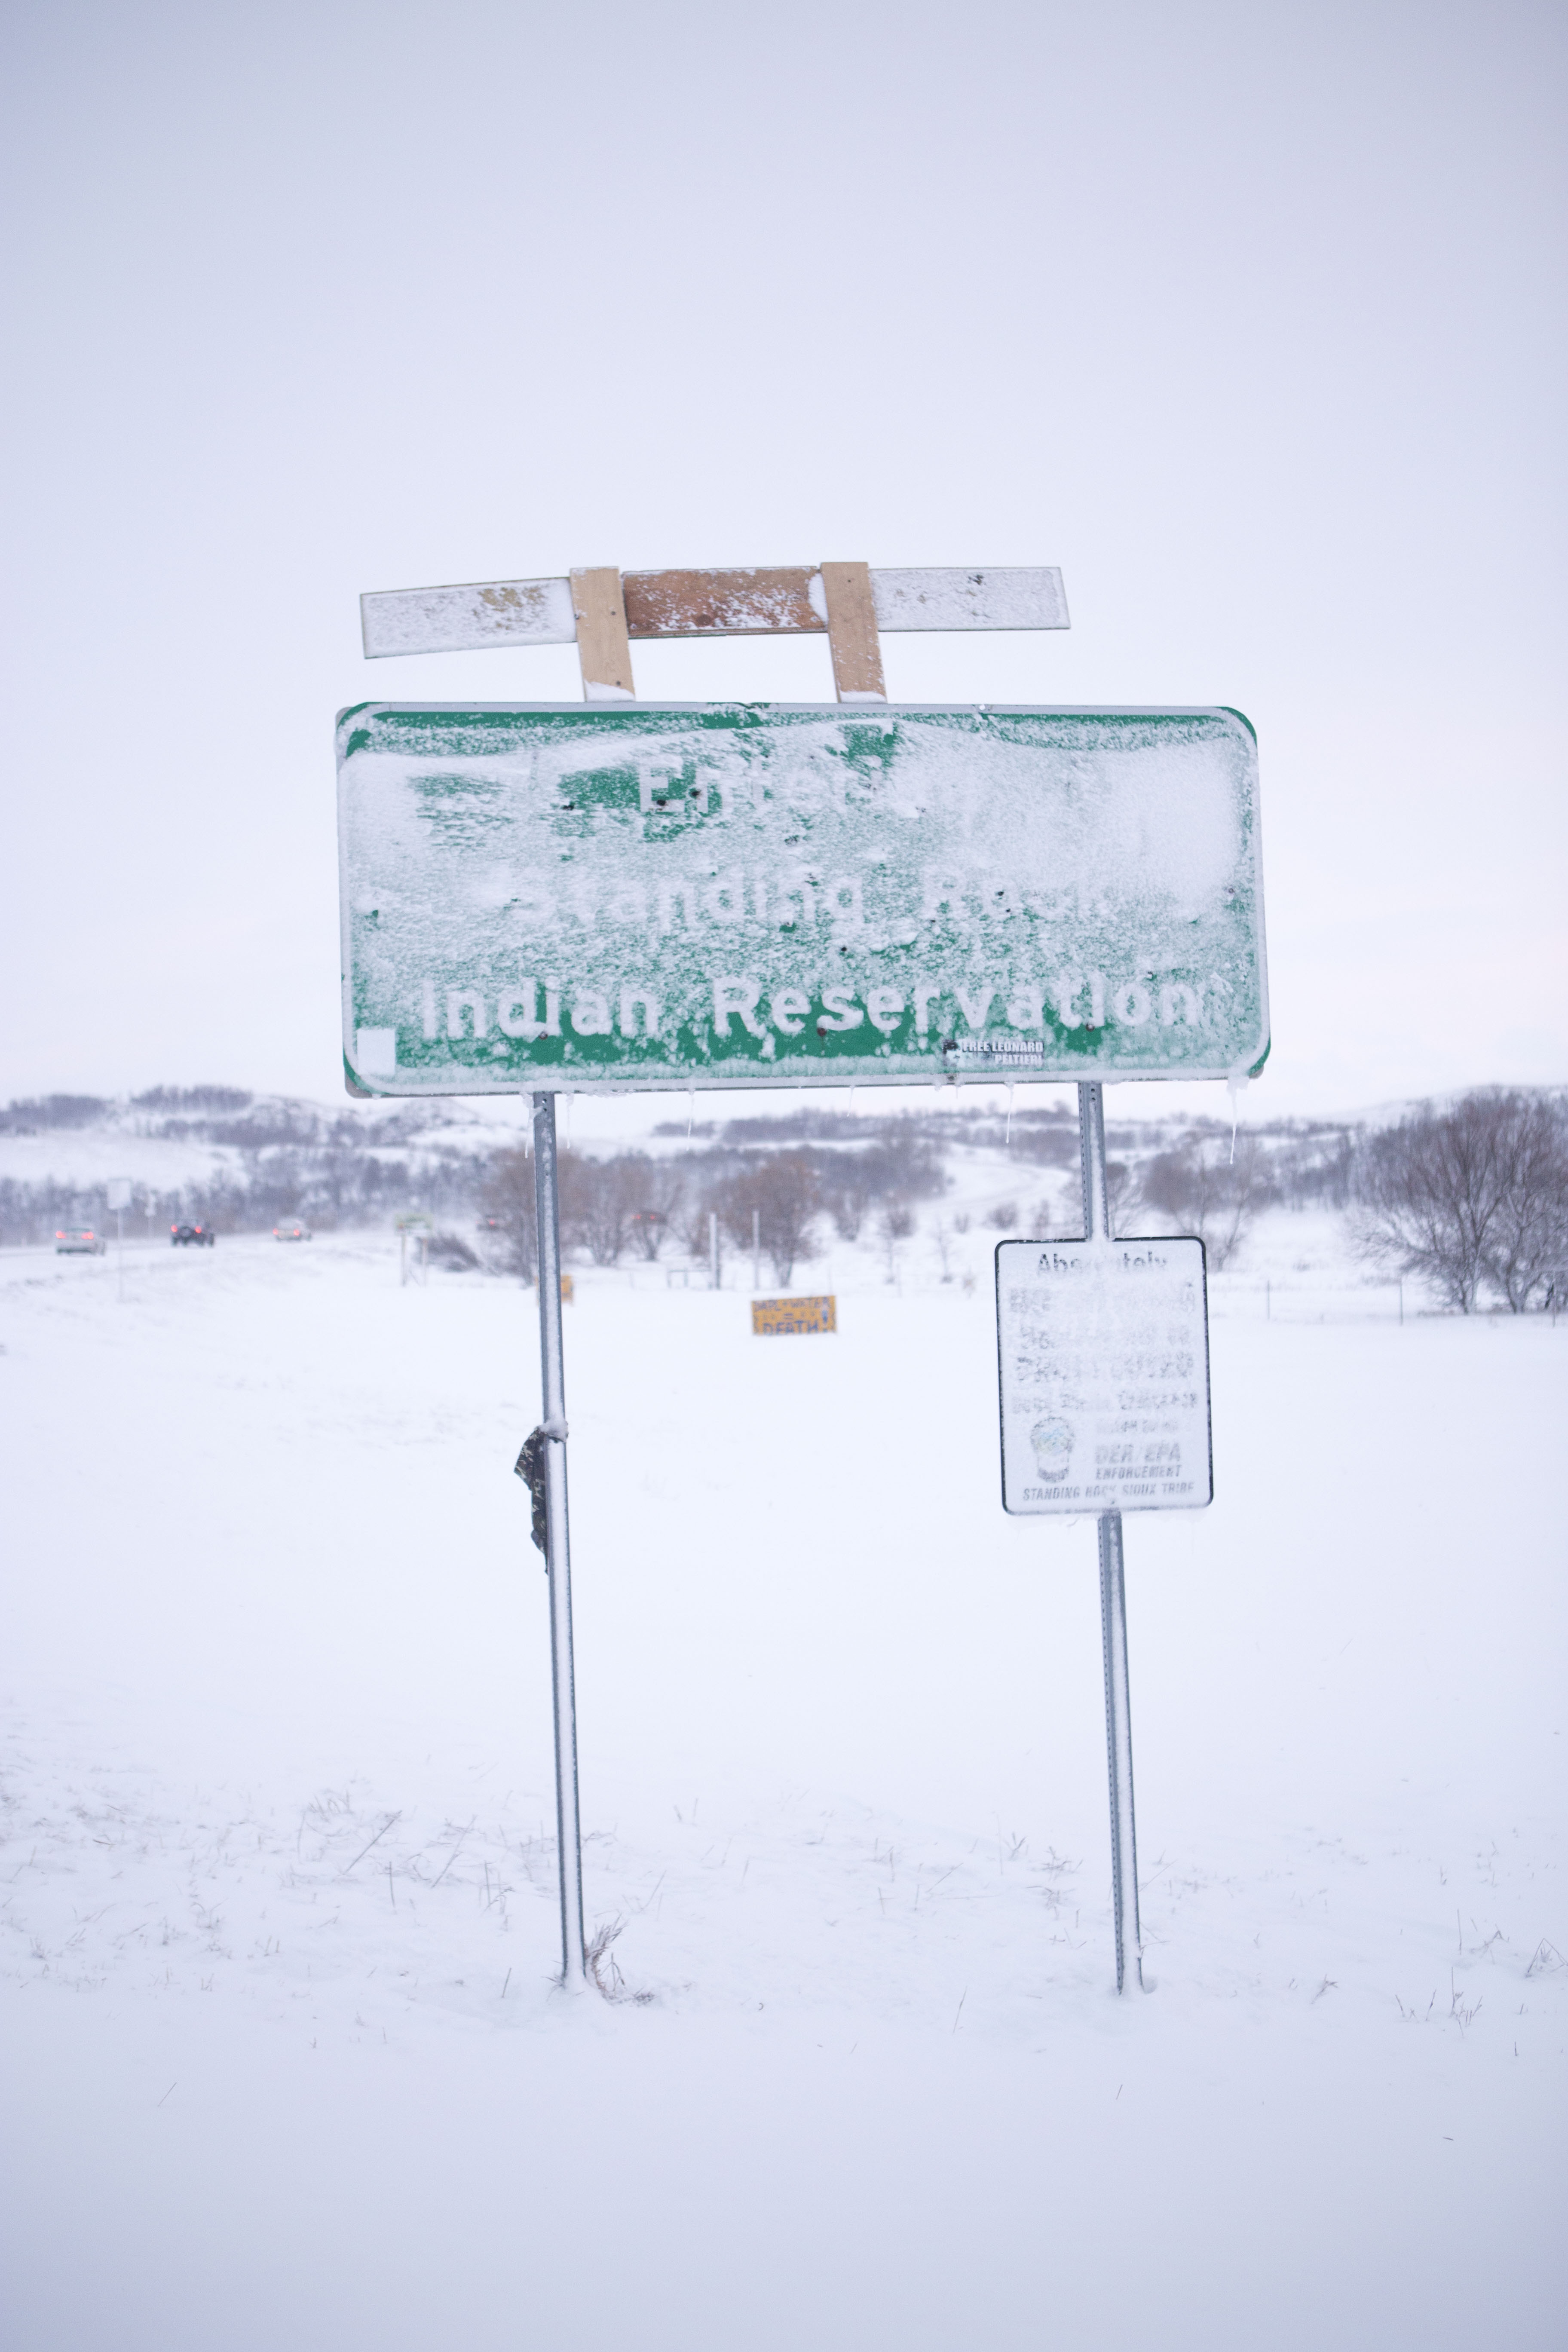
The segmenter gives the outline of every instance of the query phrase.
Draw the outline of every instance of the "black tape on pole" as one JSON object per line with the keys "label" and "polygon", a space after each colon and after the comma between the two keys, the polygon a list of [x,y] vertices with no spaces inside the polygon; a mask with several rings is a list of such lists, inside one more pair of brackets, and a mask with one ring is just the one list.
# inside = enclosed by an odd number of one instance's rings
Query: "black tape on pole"
{"label": "black tape on pole", "polygon": [[531,1538],[543,1557],[547,1574],[549,1566],[545,1484],[545,1447],[549,1441],[542,1425],[533,1430],[524,1442],[514,1466],[514,1472],[529,1487],[531,1502]]}

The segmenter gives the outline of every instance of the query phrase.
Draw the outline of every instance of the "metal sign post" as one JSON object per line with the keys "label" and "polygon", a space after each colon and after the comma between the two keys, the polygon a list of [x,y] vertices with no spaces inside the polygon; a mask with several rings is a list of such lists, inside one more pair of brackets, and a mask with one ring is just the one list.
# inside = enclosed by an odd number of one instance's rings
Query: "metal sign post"
{"label": "metal sign post", "polygon": [[[362,597],[366,656],[576,642],[584,704],[360,705],[339,714],[338,748],[344,1080],[357,1097],[529,1093],[533,1100],[543,1418],[519,1456],[549,1578],[564,1983],[581,1985],[585,1970],[570,1586],[554,1092],[1067,1080],[1079,1085],[1085,1237],[1103,1292],[1110,1266],[1100,1080],[1257,1076],[1269,1050],[1255,741],[1249,722],[1231,709],[934,708],[888,703],[879,632],[1067,628],[1058,571],[888,571],[827,562],[815,566],[622,573],[616,568]],[[1192,1391],[1160,1456],[1066,1491],[1060,1422],[1024,1423],[1022,1454],[1039,1434],[1036,1483],[1010,1500],[1006,1349],[1003,1347],[1004,1495],[1007,1508],[1098,1510],[1120,1990],[1129,1964],[1141,1979],[1121,1510],[1197,1501]],[[638,639],[817,633],[828,640],[835,704],[662,706],[637,702],[630,647]],[[1167,1320],[1188,1312],[1194,1282],[1174,1260],[1184,1241],[1125,1265],[1141,1308],[1160,1290]],[[793,1303],[770,1330],[831,1329]],[[722,1274],[716,1221],[708,1233],[710,1282]]]}
{"label": "metal sign post", "polygon": [[1143,1981],[1138,1896],[1123,1546],[1123,1510],[1202,1507],[1213,1496],[1204,1244],[1190,1236],[1115,1241],[1109,1214],[1102,1088],[1088,1082],[1079,1087],[1083,1239],[1079,1242],[1003,1241],[996,1250],[1003,1503],[1010,1513],[1097,1514],[1118,1990]]}
{"label": "metal sign post", "polygon": [[[1097,1516],[1110,1822],[1117,1990],[1124,1990],[1129,1956],[1140,1990],[1142,1986],[1142,1963],[1138,1897],[1122,1525],[1120,1509]],[[1103,1087],[1098,1084],[1080,1084],[1078,1090],[1083,1229],[1085,1241],[1111,1239],[1103,1118]]]}
{"label": "metal sign post", "polygon": [[549,1606],[557,1806],[563,1984],[572,1990],[586,1981],[571,1595],[556,1128],[553,1093],[538,1093],[532,1106],[542,1418],[534,1442],[541,1441]]}

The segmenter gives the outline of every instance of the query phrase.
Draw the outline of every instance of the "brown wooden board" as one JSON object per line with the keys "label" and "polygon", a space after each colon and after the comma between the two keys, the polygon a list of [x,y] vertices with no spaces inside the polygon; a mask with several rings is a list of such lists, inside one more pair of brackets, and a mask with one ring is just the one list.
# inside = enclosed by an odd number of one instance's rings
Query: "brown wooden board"
{"label": "brown wooden board", "polygon": [[628,634],[634,639],[824,632],[827,625],[825,605],[812,604],[810,589],[816,567],[803,566],[626,572],[623,578]]}

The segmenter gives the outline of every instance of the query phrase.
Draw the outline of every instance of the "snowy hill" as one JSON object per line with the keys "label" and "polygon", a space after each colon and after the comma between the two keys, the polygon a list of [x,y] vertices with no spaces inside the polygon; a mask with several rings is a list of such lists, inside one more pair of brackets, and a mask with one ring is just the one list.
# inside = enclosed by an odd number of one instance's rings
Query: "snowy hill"
{"label": "snowy hill", "polygon": [[134,1192],[127,1232],[158,1231],[175,1217],[198,1216],[228,1232],[265,1228],[280,1214],[302,1213],[331,1224],[382,1221],[395,1209],[417,1204],[442,1213],[470,1207],[491,1152],[516,1139],[526,1119],[521,1106],[468,1103],[321,1105],[216,1087],[160,1087],[127,1099],[55,1096],[12,1103],[0,1112],[0,1239],[39,1241],[58,1223],[100,1221],[105,1217],[104,1188],[110,1176],[130,1177]]}
{"label": "snowy hill", "polygon": [[[149,1234],[178,1217],[199,1216],[224,1233],[264,1230],[282,1214],[303,1214],[322,1230],[384,1223],[394,1211],[416,1206],[459,1223],[473,1216],[496,1153],[521,1140],[528,1118],[524,1101],[345,1102],[332,1106],[216,1087],[154,1089],[123,1100],[58,1095],[12,1103],[0,1112],[0,1242],[39,1243],[60,1223],[103,1220],[107,1180],[129,1176],[134,1192],[127,1232]],[[900,1190],[896,1160],[931,1161],[946,1171],[946,1213],[984,1217],[1011,1203],[1016,1215],[1071,1226],[1077,1164],[1076,1114],[1070,1089],[1029,1091],[1012,1109],[1001,1087],[979,1095],[862,1094],[852,1106],[784,1095],[733,1118],[671,1117],[668,1097],[613,1103],[566,1097],[561,1114],[564,1142],[595,1158],[631,1148],[710,1174],[767,1152],[805,1151],[824,1165],[875,1147],[888,1162],[883,1189]],[[1343,1197],[1343,1169],[1353,1123],[1288,1121],[1246,1127],[1262,1177],[1258,1205],[1274,1199],[1302,1206]],[[1195,1138],[1228,1150],[1233,1132],[1226,1118],[1127,1119],[1114,1099],[1108,1131],[1112,1160],[1133,1173]],[[917,1181],[902,1188],[917,1200],[930,1197]]]}

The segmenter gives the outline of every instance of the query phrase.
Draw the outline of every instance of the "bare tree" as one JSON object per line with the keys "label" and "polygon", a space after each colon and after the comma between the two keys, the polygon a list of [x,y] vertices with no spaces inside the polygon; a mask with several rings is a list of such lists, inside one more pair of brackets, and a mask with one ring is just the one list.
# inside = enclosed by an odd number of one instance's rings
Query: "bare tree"
{"label": "bare tree", "polygon": [[624,1155],[603,1160],[566,1150],[560,1155],[559,1169],[562,1224],[566,1234],[586,1250],[595,1264],[605,1267],[617,1263],[627,1245],[635,1207],[641,1187],[635,1156]]}
{"label": "bare tree", "polygon": [[1122,1235],[1130,1231],[1132,1221],[1143,1207],[1143,1189],[1138,1171],[1127,1161],[1109,1159],[1106,1167],[1106,1185],[1110,1230],[1112,1235]]}
{"label": "bare tree", "polygon": [[[1076,1170],[1058,1194],[1042,1193],[1028,1214],[1027,1229],[1031,1234],[1072,1238],[1080,1234],[1082,1213],[1081,1181]],[[1120,1236],[1130,1233],[1132,1221],[1143,1208],[1142,1184],[1138,1171],[1121,1160],[1110,1160],[1106,1168],[1106,1190],[1110,1234]]]}
{"label": "bare tree", "polygon": [[[1171,1214],[1202,1240],[1215,1271],[1222,1271],[1239,1249],[1256,1215],[1268,1197],[1268,1166],[1256,1137],[1245,1133],[1228,1146],[1220,1137],[1194,1134],[1174,1149],[1160,1153],[1150,1163],[1142,1180],[1141,1206]],[[1112,1230],[1133,1211],[1124,1201],[1119,1201],[1112,1212]]]}
{"label": "bare tree", "polygon": [[753,1162],[738,1171],[717,1192],[714,1202],[725,1231],[739,1252],[751,1248],[755,1214],[757,1236],[779,1286],[788,1285],[797,1263],[814,1255],[813,1227],[820,1208],[820,1192],[814,1164],[805,1153],[785,1151]]}
{"label": "bare tree", "polygon": [[858,1239],[865,1219],[880,1192],[880,1174],[870,1156],[863,1151],[840,1154],[824,1176],[822,1198],[840,1238],[850,1243]]}
{"label": "bare tree", "polygon": [[952,1231],[946,1220],[939,1215],[932,1229],[932,1237],[942,1268],[941,1280],[944,1285],[952,1282]]}
{"label": "bare tree", "polygon": [[866,1218],[879,1202],[892,1196],[910,1201],[936,1195],[946,1189],[948,1179],[938,1150],[906,1119],[885,1121],[875,1141],[818,1157],[821,1206],[828,1212],[841,1238],[853,1242],[859,1236]]}
{"label": "bare tree", "polygon": [[913,1210],[908,1202],[896,1197],[884,1201],[878,1213],[876,1230],[885,1253],[886,1278],[890,1284],[897,1278],[897,1255],[900,1245],[913,1234],[916,1222]]}
{"label": "bare tree", "polygon": [[643,1153],[626,1155],[635,1178],[632,1188],[637,1205],[631,1211],[630,1221],[634,1244],[648,1263],[657,1260],[672,1229],[687,1187],[682,1172],[668,1161],[652,1160]]}
{"label": "bare tree", "polygon": [[1026,1213],[1020,1228],[1021,1233],[1030,1237],[1070,1237],[1075,1234],[1078,1211],[1075,1198],[1070,1217],[1064,1220],[1059,1203],[1047,1192],[1041,1195]]}
{"label": "bare tree", "polygon": [[1563,1107],[1543,1097],[1510,1094],[1498,1100],[1500,1202],[1484,1255],[1485,1273],[1514,1314],[1527,1310],[1536,1291],[1544,1293],[1568,1263],[1568,1120]]}
{"label": "bare tree", "polygon": [[1465,1314],[1474,1311],[1498,1203],[1496,1139],[1489,1102],[1473,1096],[1447,1113],[1426,1108],[1367,1139],[1360,1155],[1356,1183],[1358,1208],[1353,1232],[1361,1250],[1372,1262],[1423,1277],[1447,1303]]}
{"label": "bare tree", "polygon": [[520,1276],[526,1285],[534,1282],[537,1266],[537,1239],[533,1160],[531,1153],[522,1148],[512,1148],[495,1153],[481,1191],[481,1204],[487,1217],[495,1220],[503,1269]]}
{"label": "bare tree", "polygon": [[1568,1163],[1560,1113],[1540,1097],[1477,1091],[1445,1111],[1426,1107],[1364,1142],[1358,1160],[1356,1235],[1364,1255],[1425,1279],[1447,1304],[1467,1314],[1475,1310],[1482,1284],[1490,1279],[1515,1312],[1550,1278],[1568,1236]]}
{"label": "bare tree", "polygon": [[451,1272],[466,1272],[481,1266],[481,1260],[478,1252],[458,1233],[438,1229],[430,1234],[426,1248],[427,1262]]}
{"label": "bare tree", "polygon": [[710,1214],[717,1213],[729,1180],[704,1171],[700,1164],[683,1180],[682,1190],[669,1213],[671,1228],[689,1256],[695,1260],[707,1258],[710,1246]]}

